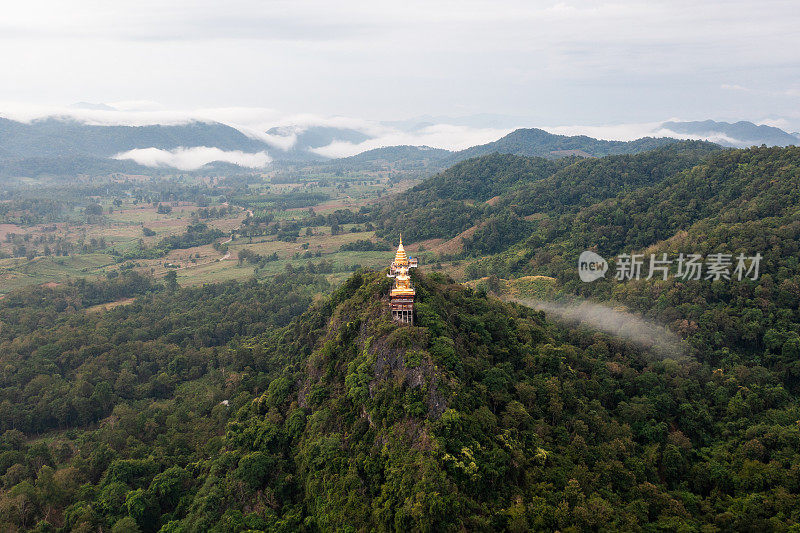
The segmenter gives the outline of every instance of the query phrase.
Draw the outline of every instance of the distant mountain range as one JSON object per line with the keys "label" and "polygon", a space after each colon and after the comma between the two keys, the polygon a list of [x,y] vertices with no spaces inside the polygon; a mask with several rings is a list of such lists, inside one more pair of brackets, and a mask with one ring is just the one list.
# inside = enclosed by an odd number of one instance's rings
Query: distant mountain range
{"label": "distant mountain range", "polygon": [[595,157],[639,153],[679,142],[676,138],[663,137],[659,138],[647,137],[631,141],[612,141],[600,140],[585,136],[569,136],[552,134],[538,128],[520,128],[495,141],[471,147],[460,151],[451,151],[427,147],[403,146],[395,146],[373,149],[351,157],[334,160],[328,163],[331,167],[352,168],[364,165],[371,165],[376,169],[386,167],[405,170],[424,169],[443,169],[461,161],[494,153],[541,157],[552,159],[569,156],[586,157]]}
{"label": "distant mountain range", "polygon": [[227,150],[240,150],[246,152],[257,152],[265,149],[265,143],[247,136],[235,128],[219,123],[195,122],[178,125],[122,126],[89,125],[77,121],[52,118],[23,123],[0,118],[0,159],[14,159],[34,157],[67,157],[71,156],[108,157],[133,149],[153,148],[170,150],[181,147],[206,146]]}
{"label": "distant mountain range", "polygon": [[662,128],[680,134],[700,137],[724,146],[739,147],[759,146],[763,144],[770,146],[787,146],[800,144],[800,137],[796,134],[789,133],[776,127],[764,125],[757,125],[750,122],[740,121],[735,123],[721,122],[708,120],[704,121],[678,122],[666,122],[662,124]]}
{"label": "distant mountain range", "polygon": [[237,129],[221,123],[192,121],[184,124],[134,126],[86,124],[72,119],[54,117],[25,123],[0,118],[0,176],[67,175],[118,172],[150,173],[155,170],[128,159],[113,159],[116,155],[138,149],[174,150],[182,148],[209,147],[224,151],[238,151],[246,153],[266,152],[273,160],[310,161],[325,159],[307,150],[323,140],[324,133],[310,133],[300,138],[290,150],[283,150],[261,138],[248,135]]}
{"label": "distant mountain range", "polygon": [[[742,121],[734,123],[708,121],[690,122],[667,121],[653,129],[654,136],[628,141],[601,140],[583,135],[570,136],[553,134],[539,128],[519,128],[495,141],[458,151],[452,151],[424,146],[389,146],[369,150],[353,156],[330,160],[325,164],[332,168],[351,169],[370,167],[375,170],[388,167],[405,170],[439,170],[468,159],[494,153],[555,158],[568,156],[593,157],[639,153],[668,145],[685,138],[705,140],[727,147],[737,147],[758,145],[783,146],[800,144],[800,135],[785,132],[779,128]],[[442,117],[422,117],[417,121],[403,121],[388,123],[408,130],[430,126]]]}
{"label": "distant mountain range", "polygon": [[[494,153],[553,158],[568,156],[591,157],[637,153],[674,143],[677,137],[708,139],[724,146],[776,145],[784,146],[800,142],[797,136],[774,127],[744,122],[731,123],[710,121],[696,122],[666,122],[654,130],[661,137],[645,137],[631,141],[598,140],[584,135],[570,136],[553,134],[541,129],[527,128],[518,129],[495,141],[458,151],[452,151],[424,146],[390,146],[369,150],[347,158],[327,158],[320,154],[320,149],[335,143],[357,145],[376,138],[356,129],[325,126],[287,126],[272,128],[265,132],[246,132],[222,123],[193,121],[182,124],[134,126],[87,124],[70,118],[52,117],[23,123],[0,117],[0,176],[68,175],[116,172],[154,172],[153,168],[141,165],[154,163],[140,157],[135,160],[113,158],[132,150],[152,152],[208,147],[213,152],[204,161],[212,164],[218,151],[266,154],[274,162],[295,165],[319,165],[340,169],[358,170],[381,169],[429,171],[441,169],[466,159]],[[168,155],[154,160],[162,166],[154,171],[169,172],[170,159]]]}

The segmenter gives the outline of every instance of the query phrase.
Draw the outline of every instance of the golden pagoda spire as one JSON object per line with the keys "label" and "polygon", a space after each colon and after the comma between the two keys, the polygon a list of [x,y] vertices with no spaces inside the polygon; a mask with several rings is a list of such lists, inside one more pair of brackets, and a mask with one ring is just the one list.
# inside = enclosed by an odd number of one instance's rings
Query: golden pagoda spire
{"label": "golden pagoda spire", "polygon": [[409,264],[408,257],[404,249],[402,242],[402,235],[400,235],[400,240],[398,248],[396,254],[394,262],[396,266],[407,265]]}

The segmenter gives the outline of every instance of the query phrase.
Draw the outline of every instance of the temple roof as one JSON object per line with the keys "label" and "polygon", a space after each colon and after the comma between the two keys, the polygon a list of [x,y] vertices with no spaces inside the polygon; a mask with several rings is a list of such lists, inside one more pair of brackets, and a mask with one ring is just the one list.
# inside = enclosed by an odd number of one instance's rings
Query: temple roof
{"label": "temple roof", "polygon": [[402,234],[400,237],[400,242],[396,254],[394,262],[397,265],[408,265],[408,257],[404,249],[402,242]]}

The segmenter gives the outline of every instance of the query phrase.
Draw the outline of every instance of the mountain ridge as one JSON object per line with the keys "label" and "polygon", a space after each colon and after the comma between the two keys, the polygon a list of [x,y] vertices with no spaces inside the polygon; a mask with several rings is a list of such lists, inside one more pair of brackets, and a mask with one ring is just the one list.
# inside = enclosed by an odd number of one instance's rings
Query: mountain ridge
{"label": "mountain ridge", "polygon": [[570,136],[553,134],[538,128],[520,128],[493,142],[476,146],[458,152],[447,162],[454,162],[495,152],[527,156],[553,157],[553,152],[575,150],[581,150],[594,157],[632,153],[653,149],[679,141],[677,139],[665,137],[661,138],[645,137],[632,141],[608,141],[595,139],[584,135]]}
{"label": "mountain ridge", "polygon": [[[61,174],[68,174],[72,168],[99,173],[136,169],[139,173],[163,172],[166,167],[158,168],[132,163],[122,165],[109,161],[115,155],[133,150],[153,148],[168,151],[184,148],[205,147],[248,153],[265,152],[274,163],[293,165],[318,165],[332,169],[371,170],[389,169],[397,171],[429,172],[446,168],[460,161],[494,152],[551,158],[576,156],[589,157],[642,152],[680,141],[673,137],[644,137],[631,141],[612,141],[595,139],[585,135],[557,135],[538,128],[519,128],[494,141],[457,151],[409,145],[387,146],[368,150],[349,157],[333,158],[320,155],[324,148],[336,142],[358,144],[373,138],[358,129],[324,126],[287,126],[271,128],[262,137],[219,122],[195,120],[180,124],[131,126],[89,124],[67,116],[51,117],[22,122],[0,117],[0,159],[4,164],[1,172],[5,175],[39,175],[42,158],[49,158]],[[709,121],[691,122],[664,122],[661,131],[672,131],[679,135],[711,137],[723,145],[736,147],[753,144],[789,145],[800,142],[797,137],[778,128],[742,121],[733,123]],[[270,142],[269,136],[283,137],[287,142]],[[79,165],[74,158],[82,158]]]}

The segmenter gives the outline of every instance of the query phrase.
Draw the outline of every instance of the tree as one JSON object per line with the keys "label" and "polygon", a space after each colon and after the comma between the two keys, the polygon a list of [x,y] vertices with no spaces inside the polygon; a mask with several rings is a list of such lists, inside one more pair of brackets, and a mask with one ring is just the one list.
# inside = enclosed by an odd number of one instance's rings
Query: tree
{"label": "tree", "polygon": [[138,526],[137,522],[134,518],[130,516],[126,516],[117,521],[114,525],[111,530],[112,533],[141,533],[142,529]]}
{"label": "tree", "polygon": [[172,292],[176,291],[179,286],[177,280],[177,272],[174,270],[169,270],[165,276],[165,281],[168,289]]}
{"label": "tree", "polygon": [[242,265],[245,260],[252,263],[258,262],[261,257],[250,249],[246,248],[242,248],[237,252],[237,256],[239,265]]}

